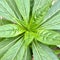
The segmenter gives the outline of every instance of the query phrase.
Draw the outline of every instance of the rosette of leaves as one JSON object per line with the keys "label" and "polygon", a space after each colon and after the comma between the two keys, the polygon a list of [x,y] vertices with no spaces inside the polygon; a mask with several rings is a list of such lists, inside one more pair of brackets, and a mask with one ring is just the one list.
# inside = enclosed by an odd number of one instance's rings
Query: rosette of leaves
{"label": "rosette of leaves", "polygon": [[4,17],[2,18],[4,19],[0,19],[0,60],[32,60],[32,56],[33,54],[33,59],[36,60],[59,60],[58,58],[49,47],[49,45],[56,45],[54,46],[60,45],[60,33],[56,31],[59,31],[60,29],[60,0],[57,0],[54,4],[53,6],[52,4],[52,0],[0,0],[0,16]]}

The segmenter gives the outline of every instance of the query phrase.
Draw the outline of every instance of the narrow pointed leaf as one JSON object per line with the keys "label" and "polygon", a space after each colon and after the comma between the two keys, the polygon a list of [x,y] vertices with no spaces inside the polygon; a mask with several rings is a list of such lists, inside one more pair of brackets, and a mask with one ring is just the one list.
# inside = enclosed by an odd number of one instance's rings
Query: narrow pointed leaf
{"label": "narrow pointed leaf", "polygon": [[0,0],[0,15],[7,19],[11,21],[16,22],[15,17],[16,19],[16,17],[13,10],[12,10],[6,1],[7,0]]}
{"label": "narrow pointed leaf", "polygon": [[4,54],[8,51],[8,48],[9,50],[11,46],[12,47],[20,37],[15,38],[17,39],[13,38],[4,39],[4,40],[0,42],[0,60]]}
{"label": "narrow pointed leaf", "polygon": [[[44,19],[44,22],[46,22],[53,18],[54,16],[55,18],[57,14],[58,16],[60,12],[60,0],[56,0],[56,1],[48,11]],[[57,19],[58,19],[58,18],[57,17]]]}
{"label": "narrow pointed leaf", "polygon": [[[20,49],[19,53],[17,55],[14,60],[32,60],[31,57],[30,51],[29,48],[25,49],[24,49],[23,45]],[[22,48],[23,48],[23,49],[22,50]]]}
{"label": "narrow pointed leaf", "polygon": [[37,21],[35,22],[40,24],[42,22],[45,15],[50,7],[52,3],[52,0],[34,0],[33,12],[32,13],[34,17],[34,21]]}
{"label": "narrow pointed leaf", "polygon": [[42,29],[42,31],[41,29],[38,33],[39,37],[38,35],[37,40],[45,44],[52,45],[59,45],[60,43],[60,34],[55,31]]}
{"label": "narrow pointed leaf", "polygon": [[12,46],[4,55],[1,59],[2,60],[14,60],[14,59],[19,51],[21,46],[23,42],[22,39],[18,41],[15,43],[16,44]]}
{"label": "narrow pointed leaf", "polygon": [[25,53],[27,48],[25,48],[24,44],[23,44],[20,49],[15,58],[17,60],[23,60],[24,56]]}
{"label": "narrow pointed leaf", "polygon": [[56,15],[46,22],[42,25],[45,29],[56,30],[60,30],[60,13],[59,11]]}
{"label": "narrow pointed leaf", "polygon": [[15,0],[20,12],[23,18],[27,23],[29,19],[30,7],[30,0]]}
{"label": "narrow pointed leaf", "polygon": [[22,29],[19,29],[21,28],[17,25],[13,24],[9,24],[1,26],[0,27],[0,37],[13,37],[18,35],[22,33],[23,33]]}
{"label": "narrow pointed leaf", "polygon": [[12,39],[3,39],[0,43],[0,49],[7,45],[11,42],[12,42]]}
{"label": "narrow pointed leaf", "polygon": [[16,3],[15,0],[6,0],[7,3],[14,13],[17,18],[21,20],[22,18],[22,17],[19,11],[19,8],[18,8]]}
{"label": "narrow pointed leaf", "polygon": [[45,45],[42,44],[37,42],[38,41],[34,42],[33,41],[32,46],[33,52],[34,60],[59,60],[57,57],[50,48]]}

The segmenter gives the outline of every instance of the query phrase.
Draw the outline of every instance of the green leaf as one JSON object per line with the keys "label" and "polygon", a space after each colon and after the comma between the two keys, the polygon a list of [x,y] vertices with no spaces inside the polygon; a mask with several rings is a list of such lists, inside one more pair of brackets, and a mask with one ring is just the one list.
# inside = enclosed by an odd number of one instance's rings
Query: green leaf
{"label": "green leaf", "polygon": [[25,52],[23,60],[32,60],[32,58],[31,53],[29,48],[27,48],[26,52]]}
{"label": "green leaf", "polygon": [[60,34],[55,31],[42,29],[37,31],[39,32],[36,34],[40,35],[36,37],[38,41],[39,41],[45,44],[52,45],[60,45]]}
{"label": "green leaf", "polygon": [[0,27],[0,37],[13,37],[18,35],[24,32],[20,26],[13,24],[9,24],[1,26]]}
{"label": "green leaf", "polygon": [[14,60],[19,51],[20,50],[22,49],[20,49],[23,44],[23,42],[21,38],[20,40],[15,43],[3,56],[1,59],[2,60]]}
{"label": "green leaf", "polygon": [[8,0],[0,0],[0,15],[7,19],[11,21],[16,22],[15,19],[16,17],[13,10],[12,10],[6,1]]}
{"label": "green leaf", "polygon": [[56,30],[60,30],[60,13],[59,11],[56,15],[46,22],[42,25],[45,29]]}
{"label": "green leaf", "polygon": [[47,47],[47,46],[37,42],[38,41],[36,41],[32,43],[32,47],[33,51],[34,60],[59,60],[49,47]]}
{"label": "green leaf", "polygon": [[16,3],[15,0],[0,0],[0,15],[6,19],[15,23],[16,23],[20,24],[20,20],[22,20],[22,17],[19,11]]}
{"label": "green leaf", "polygon": [[34,21],[36,21],[36,23],[39,23],[39,26],[43,20],[44,17],[50,7],[52,3],[52,0],[34,0],[34,3],[33,10],[32,14],[34,18]]}
{"label": "green leaf", "polygon": [[[31,60],[31,59],[30,50],[29,52],[27,48],[25,48],[24,44],[20,49],[17,55],[16,54],[15,60]],[[27,54],[27,52],[28,52],[28,53]]]}
{"label": "green leaf", "polygon": [[21,20],[22,20],[22,17],[19,11],[19,7],[17,7],[17,5],[15,1],[16,0],[6,0],[7,3],[14,13],[17,18]]}
{"label": "green leaf", "polygon": [[22,60],[24,56],[26,49],[27,48],[23,45],[25,44],[23,44],[20,49],[18,53],[19,54],[17,54],[15,59],[18,60]]}
{"label": "green leaf", "polygon": [[[56,20],[57,19],[58,21],[60,18],[59,19],[60,13],[60,0],[57,0],[48,11],[44,19],[43,23],[50,21],[48,20],[52,20],[55,21],[53,20],[57,21]],[[52,22],[51,21],[51,23],[52,23]],[[55,18],[54,20],[55,17],[56,19]]]}
{"label": "green leaf", "polygon": [[3,39],[0,43],[0,59],[8,50],[8,48],[9,50],[11,46],[12,47],[20,37],[16,37],[18,38],[9,38]]}
{"label": "green leaf", "polygon": [[0,49],[7,45],[11,42],[12,42],[12,37],[11,39],[5,38],[7,39],[2,39],[2,41],[0,43]]}
{"label": "green leaf", "polygon": [[31,56],[30,51],[28,47],[27,49],[22,57],[22,59],[21,58],[22,53],[20,51],[21,54],[19,56],[18,54],[16,55],[20,57],[18,59],[16,56],[14,60],[33,60],[31,58]]}
{"label": "green leaf", "polygon": [[22,16],[26,23],[27,21],[28,23],[29,18],[30,8],[30,0],[15,0],[20,12]]}
{"label": "green leaf", "polygon": [[24,38],[25,42],[25,46],[29,46],[29,44],[33,41],[34,37],[34,36],[33,32],[28,32],[28,30],[25,34]]}

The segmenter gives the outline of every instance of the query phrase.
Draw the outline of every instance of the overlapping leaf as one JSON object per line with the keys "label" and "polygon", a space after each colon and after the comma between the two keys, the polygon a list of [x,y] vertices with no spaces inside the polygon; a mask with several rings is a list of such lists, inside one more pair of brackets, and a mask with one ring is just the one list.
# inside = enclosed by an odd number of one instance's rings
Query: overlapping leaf
{"label": "overlapping leaf", "polygon": [[16,4],[15,0],[0,0],[0,15],[6,19],[12,21],[12,22],[20,24],[20,22],[18,21],[22,20],[22,17],[17,6],[18,3]]}
{"label": "overlapping leaf", "polygon": [[6,1],[7,0],[0,0],[0,15],[7,19],[12,21],[15,22],[15,20],[14,20],[16,17],[14,13],[15,12],[11,10],[13,9],[11,9]]}
{"label": "overlapping leaf", "polygon": [[26,49],[26,52],[25,50],[23,47],[24,50],[22,50],[22,47],[21,49],[17,55],[14,60],[32,60],[29,48]]}
{"label": "overlapping leaf", "polygon": [[37,22],[34,23],[39,23],[40,24],[44,17],[51,5],[52,0],[34,0],[34,3],[32,15],[34,16],[34,20]]}
{"label": "overlapping leaf", "polygon": [[19,51],[23,43],[22,39],[18,41],[14,44],[16,45],[14,45],[10,48],[9,49],[3,56],[1,59],[2,60],[12,60],[13,59],[14,60],[15,57]]}
{"label": "overlapping leaf", "polygon": [[47,13],[44,19],[44,24],[41,26],[43,26],[47,29],[60,30],[60,22],[59,24],[60,20],[60,0],[57,0],[57,1],[50,9]]}
{"label": "overlapping leaf", "polygon": [[56,30],[60,30],[60,12],[58,12],[57,15],[56,15],[46,22],[42,25],[45,29]]}
{"label": "overlapping leaf", "polygon": [[37,42],[38,41],[36,41],[32,43],[32,47],[33,51],[34,60],[59,60],[49,47],[46,46],[42,44]]}
{"label": "overlapping leaf", "polygon": [[29,19],[30,7],[30,0],[15,0],[19,10],[22,16],[26,23],[27,22],[29,21]]}
{"label": "overlapping leaf", "polygon": [[3,55],[7,52],[9,48],[13,46],[16,42],[18,40],[19,40],[20,37],[16,37],[18,38],[6,38],[1,41],[0,42],[0,59],[1,59]]}
{"label": "overlapping leaf", "polygon": [[[2,60],[27,60],[25,59],[29,60],[27,59],[31,60],[31,56],[29,48],[26,49],[25,45],[24,47],[24,41],[21,39],[19,39],[12,47],[7,50],[9,51],[5,51],[7,52],[0,58]],[[6,48],[7,48],[7,47],[6,46]],[[28,56],[28,57],[27,58],[27,56]]]}

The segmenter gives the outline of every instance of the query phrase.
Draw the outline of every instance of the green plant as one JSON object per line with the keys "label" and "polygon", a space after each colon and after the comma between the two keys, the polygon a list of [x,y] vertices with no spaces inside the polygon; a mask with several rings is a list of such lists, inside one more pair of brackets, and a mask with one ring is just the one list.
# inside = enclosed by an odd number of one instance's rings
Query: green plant
{"label": "green plant", "polygon": [[4,19],[0,20],[0,60],[32,60],[32,56],[33,54],[33,59],[36,60],[60,60],[57,57],[52,51],[49,47],[49,45],[56,45],[54,46],[60,45],[60,33],[58,32],[60,29],[60,0],[57,0],[54,4],[53,6],[52,4],[52,0],[0,0],[0,14],[3,18]]}

